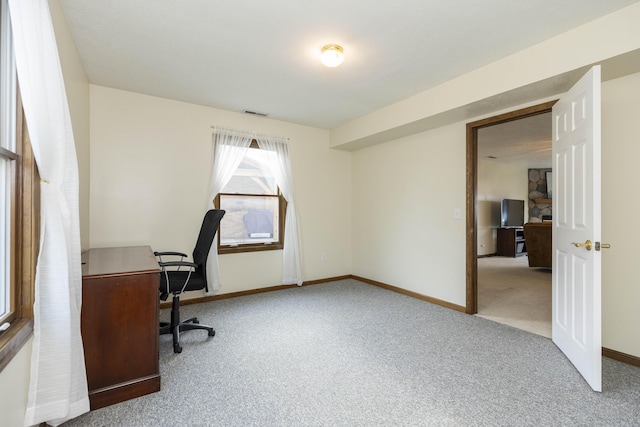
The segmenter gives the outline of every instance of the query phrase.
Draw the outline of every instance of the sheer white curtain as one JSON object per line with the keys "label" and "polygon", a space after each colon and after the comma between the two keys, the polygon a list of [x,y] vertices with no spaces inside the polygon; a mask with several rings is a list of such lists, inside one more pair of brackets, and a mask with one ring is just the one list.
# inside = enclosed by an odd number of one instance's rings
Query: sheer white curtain
{"label": "sheer white curtain", "polygon": [[41,192],[41,225],[40,250],[35,279],[34,328],[29,396],[25,420],[27,426],[47,422],[54,426],[88,411],[89,406],[83,349],[80,331],[81,290],[82,283],[80,251],[78,169],[70,117],[52,22],[47,0],[9,0],[10,13],[14,37],[16,64],[26,120],[37,165],[42,179]]}
{"label": "sheer white curtain", "polygon": [[[253,135],[229,129],[219,128],[215,128],[213,133],[212,162],[212,170],[209,188],[209,194],[207,208],[214,209],[214,198],[230,180],[243,158],[252,141]],[[212,293],[220,287],[220,282],[218,258],[217,243],[214,241],[209,253],[207,261],[207,280],[209,287],[208,294]]]}
{"label": "sheer white curtain", "polygon": [[283,254],[283,271],[282,284],[296,284],[301,286],[303,282],[302,277],[300,242],[293,191],[293,184],[288,147],[286,139],[259,135],[255,135],[260,149],[269,152],[268,159],[269,167],[283,195],[287,202],[287,207],[285,221],[285,230]]}

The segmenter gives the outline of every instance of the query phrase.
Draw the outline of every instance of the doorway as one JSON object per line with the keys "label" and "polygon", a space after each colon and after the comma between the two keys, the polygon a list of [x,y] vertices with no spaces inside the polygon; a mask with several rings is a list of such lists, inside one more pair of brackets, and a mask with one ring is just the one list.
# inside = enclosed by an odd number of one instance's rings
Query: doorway
{"label": "doorway", "polygon": [[478,314],[478,193],[478,133],[480,129],[550,112],[556,100],[503,114],[467,124],[467,220],[466,227],[467,231],[466,246],[466,313],[471,314]]}

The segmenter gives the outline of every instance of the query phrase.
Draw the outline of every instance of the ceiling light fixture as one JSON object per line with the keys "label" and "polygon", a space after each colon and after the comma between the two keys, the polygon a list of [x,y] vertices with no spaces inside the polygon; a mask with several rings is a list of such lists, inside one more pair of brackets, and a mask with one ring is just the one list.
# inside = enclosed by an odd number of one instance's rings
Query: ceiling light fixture
{"label": "ceiling light fixture", "polygon": [[344,58],[343,49],[341,46],[334,44],[330,44],[325,46],[321,50],[321,60],[324,65],[328,67],[337,67],[342,63]]}

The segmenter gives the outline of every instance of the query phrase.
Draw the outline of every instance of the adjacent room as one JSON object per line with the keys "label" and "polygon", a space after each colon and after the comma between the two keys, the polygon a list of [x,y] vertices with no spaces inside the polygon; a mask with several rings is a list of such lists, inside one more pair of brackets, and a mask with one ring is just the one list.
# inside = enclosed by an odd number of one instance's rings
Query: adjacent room
{"label": "adjacent room", "polygon": [[[477,253],[478,257],[478,315],[499,322],[551,338],[551,284],[551,224],[553,209],[551,190],[552,157],[551,143],[552,139],[551,113],[548,112],[479,129],[477,141],[478,149],[477,233],[478,237]],[[525,238],[525,223],[527,230],[530,240]],[[543,226],[545,233],[536,233]]]}
{"label": "adjacent room", "polygon": [[640,421],[640,288],[636,283],[632,250],[640,235],[621,219],[640,208],[640,200],[628,190],[640,151],[635,129],[640,109],[640,4],[638,0],[542,0],[534,2],[410,0],[401,4],[360,0],[349,2],[112,0],[107,2],[66,0],[0,0],[0,172],[2,176],[0,220],[0,424],[10,426],[333,425],[638,425]]}

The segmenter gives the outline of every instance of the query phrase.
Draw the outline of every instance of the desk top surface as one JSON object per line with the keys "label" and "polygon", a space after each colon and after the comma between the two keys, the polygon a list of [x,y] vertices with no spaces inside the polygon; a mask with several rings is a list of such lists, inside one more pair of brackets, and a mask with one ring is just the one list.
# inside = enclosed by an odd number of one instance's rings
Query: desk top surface
{"label": "desk top surface", "polygon": [[82,277],[86,277],[120,275],[146,273],[157,273],[161,271],[153,252],[149,246],[134,246],[130,247],[98,248],[90,249],[82,253]]}

